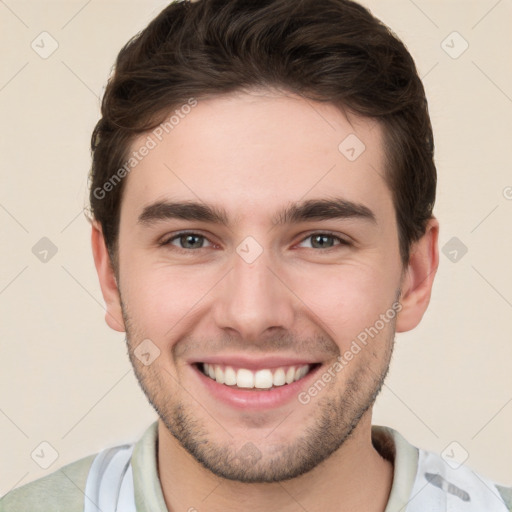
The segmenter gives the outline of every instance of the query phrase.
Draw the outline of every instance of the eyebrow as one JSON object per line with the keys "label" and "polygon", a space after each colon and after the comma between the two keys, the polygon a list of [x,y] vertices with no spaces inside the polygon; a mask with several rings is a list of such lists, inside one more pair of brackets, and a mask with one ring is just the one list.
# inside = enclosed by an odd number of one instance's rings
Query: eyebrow
{"label": "eyebrow", "polygon": [[[376,216],[369,208],[364,205],[340,198],[324,199],[312,199],[292,204],[280,210],[272,219],[273,225],[283,225],[318,220],[343,219],[358,219],[377,224]],[[164,220],[177,219],[192,221],[199,221],[227,226],[229,226],[229,219],[225,210],[214,205],[190,201],[178,202],[158,201],[145,207],[138,218],[138,224],[150,226]]]}

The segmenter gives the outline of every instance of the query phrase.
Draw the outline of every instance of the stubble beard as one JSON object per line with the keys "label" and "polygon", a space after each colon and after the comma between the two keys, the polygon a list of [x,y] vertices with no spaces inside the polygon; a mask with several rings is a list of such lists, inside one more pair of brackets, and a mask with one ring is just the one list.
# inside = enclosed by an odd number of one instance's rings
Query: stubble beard
{"label": "stubble beard", "polygon": [[[223,442],[213,441],[207,423],[219,428],[216,418],[205,419],[195,416],[187,400],[194,400],[186,391],[181,393],[184,399],[170,399],[172,389],[179,391],[181,386],[167,370],[158,370],[157,360],[148,367],[143,367],[133,354],[132,340],[136,339],[130,320],[123,307],[129,356],[140,387],[166,427],[168,431],[195,460],[218,477],[243,483],[264,483],[279,482],[295,478],[310,471],[338,450],[350,437],[364,415],[371,409],[388,373],[395,335],[395,322],[390,323],[387,338],[376,339],[371,343],[386,343],[385,357],[381,357],[379,367],[374,370],[368,364],[374,359],[373,354],[361,362],[359,367],[347,381],[345,388],[338,396],[324,396],[318,396],[311,403],[315,409],[315,421],[302,432],[285,444],[271,446],[271,455],[264,445],[249,442],[237,450],[235,446],[236,441],[226,434],[227,440]],[[294,421],[292,412],[282,425]],[[362,350],[371,350],[367,346]]]}

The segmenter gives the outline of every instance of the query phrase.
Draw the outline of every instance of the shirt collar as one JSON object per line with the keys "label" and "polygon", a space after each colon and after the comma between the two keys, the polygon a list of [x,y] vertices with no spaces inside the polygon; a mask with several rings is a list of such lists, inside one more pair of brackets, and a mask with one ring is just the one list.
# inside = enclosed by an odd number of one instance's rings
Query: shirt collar
{"label": "shirt collar", "polygon": [[[392,487],[385,512],[397,512],[405,510],[409,500],[417,471],[418,459],[418,449],[405,440],[398,432],[388,427],[373,425],[372,430],[372,442],[381,455],[392,462],[394,467]],[[158,442],[158,421],[154,421],[146,430],[135,446],[132,458],[135,498],[137,510],[141,512],[167,512],[162,490],[158,474],[157,460]]]}

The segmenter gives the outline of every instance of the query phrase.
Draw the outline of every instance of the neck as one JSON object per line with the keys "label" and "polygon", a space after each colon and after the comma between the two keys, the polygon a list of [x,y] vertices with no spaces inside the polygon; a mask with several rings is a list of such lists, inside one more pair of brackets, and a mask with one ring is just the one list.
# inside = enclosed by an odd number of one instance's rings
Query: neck
{"label": "neck", "polygon": [[387,503],[393,478],[393,466],[376,451],[371,440],[371,410],[362,419],[348,440],[330,457],[311,471],[294,479],[275,483],[251,484],[236,482],[218,477],[202,466],[185,450],[168,431],[162,421],[158,421],[158,471],[164,497],[169,512],[181,510],[199,510],[203,512],[239,512],[250,508],[251,512],[266,512],[270,509],[290,512],[299,510],[353,512],[363,510],[370,512],[384,512]]}

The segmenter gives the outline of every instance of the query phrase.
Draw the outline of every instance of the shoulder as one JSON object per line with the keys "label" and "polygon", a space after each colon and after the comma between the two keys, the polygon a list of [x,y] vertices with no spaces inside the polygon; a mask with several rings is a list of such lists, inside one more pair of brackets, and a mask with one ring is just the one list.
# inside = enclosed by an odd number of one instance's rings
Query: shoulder
{"label": "shoulder", "polygon": [[508,509],[512,512],[512,487],[508,487],[502,486],[498,484],[495,484],[495,485],[499,492]]}
{"label": "shoulder", "polygon": [[422,496],[438,496],[442,491],[448,504],[455,510],[463,509],[462,505],[471,502],[474,510],[485,510],[489,512],[510,512],[512,508],[512,489],[500,485],[453,458],[453,454],[442,456],[436,453],[419,450],[418,472],[413,493],[427,487],[428,491],[422,493]]}
{"label": "shoulder", "polygon": [[0,512],[82,512],[84,505],[84,492],[88,473],[96,454],[92,454],[69,464],[44,477],[24,485],[11,491],[0,499]]}
{"label": "shoulder", "polygon": [[[484,510],[488,512],[512,512],[512,488],[501,485],[476,472],[471,468],[448,457],[413,446],[397,431],[388,427],[373,425],[372,430],[372,442],[379,453],[385,458],[393,461],[394,465],[393,483],[386,512],[392,512],[405,509],[410,510],[409,505],[420,503],[427,510],[437,510],[436,504],[440,498],[450,504],[450,510],[457,510],[471,501],[474,510]],[[421,499],[413,499],[420,494]],[[412,510],[416,509],[413,505]]]}

